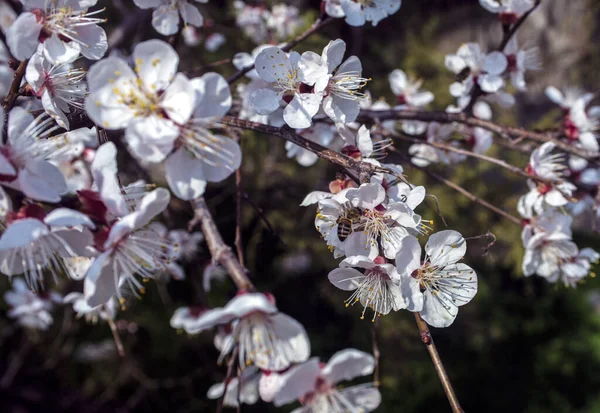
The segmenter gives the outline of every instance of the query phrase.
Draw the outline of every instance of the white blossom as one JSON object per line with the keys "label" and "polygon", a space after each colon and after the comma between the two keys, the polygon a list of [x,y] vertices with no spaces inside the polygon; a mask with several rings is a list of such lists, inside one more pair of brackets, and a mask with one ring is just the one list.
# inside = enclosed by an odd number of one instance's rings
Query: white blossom
{"label": "white blossom", "polygon": [[335,353],[326,364],[320,363],[318,358],[313,358],[303,364],[293,367],[280,378],[279,388],[274,397],[273,402],[275,406],[281,406],[298,400],[303,406],[293,411],[297,413],[336,412],[370,412],[376,409],[381,402],[381,394],[374,383],[366,383],[343,388],[337,385],[341,382],[372,374],[375,367],[375,360],[371,355],[358,350],[349,348]]}
{"label": "white blossom", "polygon": [[315,67],[320,68],[317,64],[309,60],[312,55],[303,54],[302,56],[295,52],[291,52],[289,56],[278,47],[268,47],[260,52],[256,57],[255,66],[257,72],[261,79],[268,83],[268,87],[255,90],[250,94],[249,101],[257,113],[261,115],[266,115],[276,111],[283,102],[283,118],[290,127],[302,129],[311,126],[313,116],[318,112],[322,98],[322,89],[316,87],[311,91],[315,85],[315,77],[312,71]]}
{"label": "white blossom", "polygon": [[96,17],[104,10],[88,11],[88,7],[96,5],[97,0],[20,0],[27,11],[21,14],[6,33],[7,43],[12,53],[17,59],[24,60],[30,58],[36,51],[41,43],[44,56],[52,63],[64,63],[73,61],[81,54],[85,57],[92,60],[98,60],[105,54],[108,47],[106,33],[98,24],[104,23],[105,19]]}
{"label": "white blossom", "polygon": [[478,43],[466,43],[459,48],[456,54],[447,55],[445,59],[445,64],[447,68],[457,75],[466,76],[463,80],[459,80],[453,83],[450,87],[450,93],[455,97],[466,96],[470,94],[475,82],[484,92],[491,93],[497,92],[504,87],[505,83],[502,75],[506,69],[508,64],[507,58],[501,52],[495,51],[486,54],[482,52]]}
{"label": "white blossom", "polygon": [[55,303],[60,302],[60,297],[57,293],[53,292],[41,294],[37,294],[29,289],[26,283],[20,278],[15,278],[12,282],[13,289],[4,293],[4,299],[10,308],[7,314],[9,318],[16,319],[19,324],[27,328],[42,330],[46,330],[53,324],[53,318],[50,312],[53,308]]}
{"label": "white blossom", "polygon": [[477,292],[477,276],[470,266],[457,262],[462,259],[466,252],[466,242],[460,233],[452,230],[444,230],[431,235],[425,246],[425,257],[423,262],[421,256],[421,247],[417,239],[412,236],[407,237],[402,240],[400,250],[396,258],[396,265],[401,278],[401,285],[404,298],[410,311],[417,311],[428,324],[435,327],[446,327],[452,324],[458,313],[458,307],[466,304],[471,301]]}
{"label": "white blossom", "polygon": [[[165,36],[174,35],[179,30],[180,20],[180,15],[185,26],[189,25],[197,27],[202,27],[203,23],[203,18],[198,9],[186,0],[134,0],[135,5],[143,9],[153,8],[152,25],[157,32]],[[209,0],[194,0],[200,3],[207,3]]]}
{"label": "white blossom", "polygon": [[[340,289],[353,292],[345,302],[346,307],[359,303],[364,307],[360,319],[364,319],[367,308],[373,309],[373,323],[378,316],[386,315],[392,310],[397,311],[406,307],[400,284],[400,277],[394,265],[387,263],[384,257],[377,257],[373,260],[362,256],[353,256],[344,259],[339,265],[340,267],[330,272],[328,276],[330,282]],[[361,273],[357,268],[365,271]]]}
{"label": "white blossom", "polygon": [[50,116],[62,127],[69,130],[69,121],[67,116],[79,110],[83,110],[84,99],[87,94],[87,87],[84,80],[86,72],[82,69],[72,69],[69,64],[61,63],[53,64],[46,58],[41,47],[30,59],[26,69],[25,78],[28,84],[36,95],[40,98],[45,111]]}
{"label": "white blossom", "polygon": [[346,23],[352,26],[363,26],[366,22],[370,22],[374,27],[383,19],[397,12],[401,5],[401,0],[339,0],[344,14]]}
{"label": "white blossom", "polygon": [[203,313],[194,321],[185,323],[181,326],[190,334],[195,334],[219,325],[226,325],[232,323],[233,330],[227,340],[223,344],[221,357],[231,352],[234,346],[238,346],[239,366],[255,365],[262,370],[279,371],[284,370],[292,364],[307,360],[310,352],[310,345],[305,331],[301,324],[292,318],[278,311],[272,297],[259,293],[242,293],[235,297],[223,308],[214,308]]}

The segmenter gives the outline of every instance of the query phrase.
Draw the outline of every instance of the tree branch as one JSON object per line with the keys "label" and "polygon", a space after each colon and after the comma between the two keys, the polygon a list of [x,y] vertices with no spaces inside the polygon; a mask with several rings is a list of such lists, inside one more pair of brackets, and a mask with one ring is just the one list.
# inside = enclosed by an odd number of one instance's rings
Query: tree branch
{"label": "tree branch", "polygon": [[272,126],[240,119],[234,117],[226,116],[220,120],[222,124],[242,129],[250,130],[282,138],[316,154],[319,157],[337,165],[345,169],[349,174],[362,182],[365,176],[370,176],[375,173],[394,173],[385,168],[379,167],[369,163],[358,161],[341,153],[336,152],[310,140],[306,139],[294,132],[294,130],[285,125],[282,127],[276,127]]}
{"label": "tree branch", "polygon": [[457,184],[431,171],[426,168],[422,168],[415,165],[411,163],[411,167],[423,170],[427,174],[438,181],[443,183],[453,189],[462,194],[473,201],[489,209],[499,215],[520,226],[521,224],[521,219],[501,209],[478,197]]}
{"label": "tree branch", "polygon": [[489,156],[449,145],[435,142],[429,142],[425,140],[416,138],[409,136],[400,134],[393,137],[395,138],[415,143],[423,144],[437,148],[442,150],[456,153],[482,160],[499,166],[519,176],[549,185],[553,185],[558,183],[552,179],[548,179],[529,174],[522,169],[508,163],[500,159]]}
{"label": "tree branch", "polygon": [[194,217],[188,225],[188,231],[192,231],[196,224],[200,222],[212,258],[224,267],[239,290],[255,290],[254,286],[248,277],[245,270],[237,259],[230,247],[225,244],[219,231],[212,217],[203,197],[199,197],[191,202],[194,209]]}
{"label": "tree branch", "polygon": [[452,408],[453,413],[465,413],[461,407],[454,390],[435,345],[429,329],[426,322],[421,317],[419,313],[415,312],[414,314],[422,342],[424,343],[429,353],[441,383]]}
{"label": "tree branch", "polygon": [[404,110],[395,110],[362,110],[357,121],[364,123],[381,122],[387,120],[418,120],[428,122],[450,123],[455,122],[467,125],[473,127],[480,127],[498,134],[503,137],[509,139],[513,137],[532,140],[540,143],[553,142],[557,147],[563,151],[580,157],[590,161],[598,161],[598,154],[577,148],[559,140],[555,139],[547,134],[535,132],[520,128],[502,125],[486,120],[481,119],[462,113],[453,113],[430,111]]}
{"label": "tree branch", "polygon": [[19,95],[19,88],[22,80],[25,74],[26,69],[28,60],[23,60],[19,65],[13,76],[13,80],[9,89],[9,91],[6,97],[2,103],[2,107],[4,111],[4,128],[3,139],[5,140],[7,137],[8,118],[8,114],[13,107]]}

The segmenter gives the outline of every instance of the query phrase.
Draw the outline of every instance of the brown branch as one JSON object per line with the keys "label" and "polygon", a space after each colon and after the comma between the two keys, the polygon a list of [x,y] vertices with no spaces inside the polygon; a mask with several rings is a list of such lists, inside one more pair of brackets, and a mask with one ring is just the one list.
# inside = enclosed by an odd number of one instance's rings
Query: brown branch
{"label": "brown branch", "polygon": [[364,123],[368,123],[376,121],[381,122],[387,120],[418,120],[428,122],[450,123],[455,122],[467,125],[473,127],[480,127],[498,134],[503,137],[509,139],[512,137],[532,140],[540,143],[553,142],[557,147],[563,151],[580,157],[590,161],[598,160],[598,154],[574,147],[547,134],[531,131],[525,129],[497,124],[491,121],[481,119],[462,113],[453,113],[429,111],[405,110],[395,110],[362,110],[357,121]]}
{"label": "brown branch", "polygon": [[[235,243],[238,259],[241,266],[244,266],[244,257],[241,225],[242,227],[242,199],[243,195],[241,165],[235,172],[236,196],[236,218]],[[236,141],[241,144],[239,135],[235,134]]]}
{"label": "brown branch", "polygon": [[378,319],[376,319],[372,325],[372,347],[373,355],[375,362],[373,377],[374,385],[378,387],[380,384],[380,352],[378,344],[378,336],[377,332],[378,326]]}
{"label": "brown branch", "polygon": [[107,322],[110,328],[118,353],[120,357],[125,357],[125,354],[124,347],[120,338],[118,330],[114,321],[112,318],[108,317]]}
{"label": "brown branch", "polygon": [[239,290],[254,290],[254,286],[248,277],[245,270],[236,257],[229,246],[225,244],[219,231],[212,217],[203,197],[199,197],[191,202],[194,209],[194,217],[187,226],[190,233],[196,224],[200,223],[212,258],[224,267]]}
{"label": "brown branch", "polygon": [[[304,32],[286,44],[281,49],[286,52],[290,51],[291,49],[304,40],[320,30],[327,25],[337,19],[330,17],[323,19],[317,19],[313,25]],[[254,69],[254,65],[252,65],[240,70],[226,80],[230,84],[236,81],[242,77],[247,73],[253,69]]]}
{"label": "brown branch", "polygon": [[[505,48],[508,43],[528,17],[538,6],[542,0],[536,0],[535,4],[530,10],[525,13],[509,28],[503,25],[503,37],[497,49],[498,52],[503,52]],[[478,83],[475,83],[473,88],[471,92],[471,98],[468,104],[463,111],[465,113],[472,113],[473,108],[478,98],[482,96],[484,93]]]}
{"label": "brown branch", "polygon": [[552,185],[556,183],[556,181],[529,174],[522,169],[508,163],[500,159],[489,156],[453,146],[435,142],[431,142],[405,135],[395,135],[394,137],[410,142],[424,144],[443,150],[460,154],[478,159],[497,165],[510,171],[511,172],[527,179],[531,179],[548,185]]}
{"label": "brown branch", "polygon": [[453,413],[462,413],[464,412],[460,405],[451,383],[438,352],[426,322],[421,317],[419,313],[415,312],[414,314],[420,334],[421,340],[425,345],[429,353],[441,383],[452,408]]}
{"label": "brown branch", "polygon": [[430,176],[435,179],[443,183],[453,189],[462,194],[473,201],[489,209],[499,215],[520,226],[522,221],[517,217],[501,209],[478,197],[457,184],[435,173],[424,168],[417,167],[416,165],[410,165],[426,172]]}
{"label": "brown branch", "polygon": [[282,138],[316,154],[319,157],[337,165],[343,168],[352,176],[363,182],[365,175],[369,177],[375,173],[394,173],[384,168],[378,167],[366,162],[362,162],[327,148],[315,142],[309,140],[299,135],[292,129],[285,125],[281,127],[270,126],[233,117],[225,116],[220,121],[222,124],[242,129],[250,130]]}
{"label": "brown branch", "polygon": [[8,114],[13,107],[19,95],[19,88],[26,71],[28,60],[23,60],[19,65],[13,76],[13,80],[10,87],[7,95],[2,103],[2,107],[4,111],[4,130],[3,137],[4,141],[7,138]]}
{"label": "brown branch", "polygon": [[[221,413],[224,405],[224,401],[226,397],[226,393],[230,382],[233,376],[233,366],[238,354],[239,348],[236,346],[233,350],[231,357],[228,363],[228,366],[226,376],[224,380],[224,385],[223,394],[221,398],[219,399],[217,408],[216,412]],[[238,375],[238,392],[241,388],[241,377],[242,376]],[[239,404],[239,396],[238,399],[238,406]]]}
{"label": "brown branch", "polygon": [[506,31],[500,44],[497,50],[502,52],[510,40],[516,33],[517,31],[529,16],[530,14],[534,12],[536,8],[541,4],[541,0],[536,0],[534,6],[529,10],[522,15],[514,25],[512,25],[510,29]]}

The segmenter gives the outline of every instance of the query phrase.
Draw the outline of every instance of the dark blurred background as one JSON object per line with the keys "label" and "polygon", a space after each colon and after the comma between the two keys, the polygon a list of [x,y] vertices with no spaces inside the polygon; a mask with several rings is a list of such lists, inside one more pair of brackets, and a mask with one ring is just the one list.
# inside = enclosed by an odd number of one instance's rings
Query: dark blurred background
{"label": "dark blurred background", "polygon": [[[391,156],[389,160],[401,162],[410,182],[425,185],[429,193],[436,196],[447,226],[473,238],[491,231],[498,240],[487,252],[489,237],[470,240],[467,261],[479,275],[479,294],[464,308],[450,328],[431,330],[463,408],[468,412],[585,413],[600,412],[600,295],[598,279],[589,278],[574,290],[536,278],[523,278],[520,268],[523,253],[519,228]],[[230,281],[215,281],[209,294],[202,287],[202,273],[210,258],[203,244],[196,260],[186,264],[186,281],[164,280],[148,284],[148,294],[141,300],[131,299],[116,318],[127,356],[120,358],[114,350],[110,328],[104,323],[93,325],[75,317],[69,306],[54,309],[54,325],[46,332],[24,331],[0,311],[0,411],[9,413],[44,412],[162,412],[179,413],[216,411],[217,402],[206,399],[207,388],[225,377],[226,368],[218,365],[211,332],[191,337],[169,327],[169,319],[179,305],[222,306],[236,291]],[[326,360],[336,351],[349,347],[372,352],[372,322],[359,319],[359,309],[344,307],[345,294],[328,283],[327,273],[338,265],[313,227],[315,208],[298,207],[306,193],[315,189],[325,190],[337,171],[323,161],[307,169],[286,158],[283,140],[248,133],[243,135],[243,189],[250,201],[243,203],[242,230],[246,264],[257,287],[274,294],[280,309],[303,323],[311,339],[313,355]],[[444,66],[444,55],[455,51],[463,42],[476,41],[486,47],[496,47],[502,34],[496,16],[483,10],[476,0],[405,0],[399,12],[374,27],[350,28],[340,19],[296,49],[320,51],[329,39],[344,38],[349,50],[361,58],[366,76],[375,79],[368,86],[374,97],[393,101],[386,76],[396,67],[424,80],[424,87],[437,95],[431,108],[444,109],[452,101],[447,89],[453,78]],[[494,106],[494,120],[535,128],[552,126],[560,112],[542,95],[545,86],[579,86],[595,93],[599,85],[598,17],[599,0],[544,0],[519,33],[520,44],[541,47],[545,69],[529,79],[529,92],[517,95],[518,105],[508,111]],[[378,342],[381,353],[381,388],[383,400],[378,412],[444,412],[451,411],[410,312],[402,311],[379,319]],[[433,166],[433,170],[469,189],[473,193],[516,214],[516,202],[526,189],[526,183],[490,165],[471,159],[456,167]],[[235,28],[235,20],[230,2],[212,1],[200,7],[210,29],[224,34],[228,42],[216,52],[179,45],[182,71],[231,57],[235,52],[252,50],[255,45]],[[235,232],[235,187],[233,177],[220,185],[210,185],[205,196],[226,241],[232,246]],[[108,8],[108,35],[125,19],[136,25],[121,45],[126,51],[131,43],[158,36],[151,27],[148,13],[136,11],[128,2],[99,1]],[[184,228],[193,215],[188,204],[174,200],[162,220],[170,226]],[[581,217],[575,238],[579,246],[600,248],[599,238],[588,232],[590,217]],[[307,28],[318,14],[319,2],[287,2],[299,6]],[[435,230],[445,229],[431,197],[417,211],[425,218],[435,219]],[[528,160],[522,153],[496,148],[491,153],[522,167]],[[242,408],[244,412],[292,411],[293,404],[279,409],[260,403]],[[125,162],[121,168],[127,182],[138,178],[135,169]],[[82,286],[65,282],[55,287],[64,293]],[[230,64],[217,68],[224,75],[234,73]],[[7,278],[0,278],[0,292],[10,287]],[[153,171],[158,185],[162,183],[160,171]],[[116,5],[131,11],[124,18]],[[405,144],[397,144],[399,151],[407,151]]]}

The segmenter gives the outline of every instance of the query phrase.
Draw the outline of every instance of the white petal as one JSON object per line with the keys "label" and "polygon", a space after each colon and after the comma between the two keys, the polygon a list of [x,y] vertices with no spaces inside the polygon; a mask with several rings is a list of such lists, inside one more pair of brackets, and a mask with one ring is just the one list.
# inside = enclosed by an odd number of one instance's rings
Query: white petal
{"label": "white petal", "polygon": [[323,50],[323,57],[326,59],[328,72],[331,73],[341,64],[346,50],[346,44],[342,39],[337,39],[329,42],[327,46]]}
{"label": "white petal", "polygon": [[27,162],[25,169],[21,170],[18,176],[19,187],[25,195],[37,200],[49,202],[59,202],[61,198],[60,196],[66,192],[67,188],[65,180],[59,169],[47,161],[41,160],[34,160],[32,159]]}
{"label": "white petal", "polygon": [[495,51],[486,55],[483,65],[482,69],[491,75],[499,75],[503,73],[506,69],[508,63],[506,57],[502,52]]}
{"label": "white petal", "polygon": [[321,373],[327,378],[329,383],[334,384],[338,383],[342,381],[351,380],[357,377],[364,376],[372,374],[375,366],[375,362],[373,356],[367,353],[354,349],[347,349],[337,352],[332,356]]}
{"label": "white petal", "polygon": [[166,178],[172,192],[179,198],[185,200],[190,200],[199,197],[204,193],[206,186],[206,181],[202,179],[201,174],[196,174],[196,168],[200,166],[200,161],[195,158],[184,148],[180,148],[167,159],[166,166]]}
{"label": "white petal", "polygon": [[289,372],[285,374],[281,387],[273,400],[273,404],[278,407],[299,399],[309,393],[315,391],[315,383],[320,371],[319,361],[316,357],[309,360],[309,361],[298,366],[293,367]]}
{"label": "white petal", "polygon": [[467,248],[466,241],[459,232],[452,230],[444,230],[431,235],[425,247],[426,254],[430,257],[430,260],[433,265],[445,265],[457,262],[459,260],[464,257]]}
{"label": "white petal", "polygon": [[407,77],[404,71],[398,69],[393,70],[388,77],[392,93],[397,96],[404,95],[405,89],[407,85]]}
{"label": "white petal", "polygon": [[192,26],[199,27],[203,27],[203,17],[198,9],[190,4],[186,2],[180,10],[184,23]]}
{"label": "white petal", "polygon": [[370,157],[373,152],[373,143],[370,134],[369,130],[363,124],[357,132],[356,141],[357,146],[363,157]]}
{"label": "white petal", "polygon": [[266,360],[261,360],[257,358],[254,360],[257,367],[268,370],[280,371],[285,369],[294,363],[300,363],[306,361],[310,354],[310,343],[304,327],[298,321],[287,315],[280,312],[269,317],[269,322],[273,330],[277,344],[274,346],[281,352],[280,357],[270,357]]}
{"label": "white petal", "polygon": [[302,94],[296,94],[290,103],[285,107],[283,115],[285,121],[290,128],[301,129],[310,127],[312,123],[312,117],[318,112],[322,97],[316,94],[306,93]]}
{"label": "white petal", "polygon": [[328,273],[328,278],[331,283],[338,288],[345,291],[352,291],[357,289],[360,284],[364,281],[364,275],[357,270],[353,268],[337,268]]}
{"label": "white petal", "polygon": [[81,46],[81,54],[91,60],[99,60],[104,56],[108,48],[107,36],[105,30],[101,27],[97,25],[86,25],[77,28],[77,33],[80,40],[85,44]]}
{"label": "white petal", "polygon": [[250,104],[259,115],[266,115],[272,113],[280,107],[280,96],[274,91],[270,89],[259,89],[254,91],[250,94],[249,101]]}
{"label": "white petal", "polygon": [[6,40],[11,52],[16,59],[23,60],[30,58],[36,51],[39,43],[39,36],[43,25],[37,22],[36,16],[32,13],[28,12],[24,12],[18,17],[6,33]]}
{"label": "white petal", "polygon": [[166,89],[173,79],[175,75],[179,61],[178,55],[171,45],[163,41],[154,39],[140,43],[135,48],[133,54],[135,65],[137,75],[142,81],[147,91],[154,93]]}
{"label": "white petal", "polygon": [[167,88],[161,98],[160,106],[163,108],[173,122],[183,125],[189,120],[194,108],[195,100],[195,93],[192,82],[184,75],[180,73],[176,75],[174,80]]}
{"label": "white petal", "polygon": [[230,87],[226,80],[219,74],[210,72],[205,74],[200,78],[196,78],[191,81],[196,92],[196,106],[194,112],[194,118],[211,119],[219,119],[223,116],[230,110],[232,102]]}
{"label": "white petal", "polygon": [[56,226],[75,226],[82,225],[87,227],[91,229],[95,229],[95,225],[88,216],[78,211],[66,208],[57,208],[49,213],[44,219],[44,221],[47,225]]}
{"label": "white petal", "polygon": [[354,100],[341,98],[334,95],[329,95],[323,99],[323,108],[326,114],[336,123],[351,123],[355,121],[360,111],[360,105],[358,101]]}
{"label": "white petal", "polygon": [[314,191],[305,196],[300,206],[306,206],[314,204],[318,202],[323,199],[329,198],[334,194],[328,193],[330,192],[318,191]]}
{"label": "white petal", "polygon": [[112,251],[106,251],[97,257],[87,272],[84,283],[84,295],[89,306],[94,307],[105,304],[117,293],[118,275],[113,272],[112,259],[111,257]]}
{"label": "white petal", "polygon": [[164,36],[168,36],[176,34],[178,30],[179,26],[179,11],[177,8],[173,8],[169,5],[161,6],[154,10],[152,18],[152,24],[156,31]]}
{"label": "white petal", "polygon": [[32,218],[25,218],[15,221],[13,224],[9,225],[0,238],[0,250],[3,251],[14,248],[26,246],[35,240],[49,233],[48,227],[40,220]]}
{"label": "white petal", "polygon": [[178,127],[171,120],[156,116],[148,116],[150,117],[135,118],[129,122],[125,133],[125,137],[129,146],[137,157],[147,162],[161,162],[172,151],[174,143],[180,132]]}
{"label": "white petal", "polygon": [[109,210],[116,216],[122,216],[126,214],[128,210],[125,200],[122,195],[120,186],[117,177],[117,170],[116,157],[117,153],[116,146],[111,142],[107,142],[100,146],[97,151],[91,166],[92,174],[102,200]]}
{"label": "white petal", "polygon": [[292,68],[286,53],[282,51],[279,47],[268,47],[260,52],[255,59],[255,67],[258,74],[264,81],[271,83],[275,82],[279,79],[285,79],[292,72]]}
{"label": "white petal", "polygon": [[498,76],[490,75],[484,75],[479,76],[477,80],[479,85],[483,91],[490,93],[496,92],[502,88],[505,84],[504,79]]}
{"label": "white petal", "polygon": [[66,63],[74,61],[80,55],[80,45],[75,42],[63,42],[55,32],[52,36],[43,43],[43,52],[45,57],[52,63]]}

